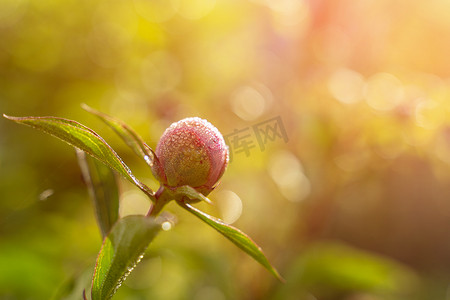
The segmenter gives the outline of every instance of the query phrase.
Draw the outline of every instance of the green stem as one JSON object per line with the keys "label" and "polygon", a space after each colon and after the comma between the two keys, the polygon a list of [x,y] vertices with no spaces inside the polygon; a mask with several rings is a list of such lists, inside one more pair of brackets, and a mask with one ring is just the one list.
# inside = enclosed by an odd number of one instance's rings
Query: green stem
{"label": "green stem", "polygon": [[163,185],[161,185],[157,192],[155,194],[155,200],[151,207],[150,208],[147,214],[148,217],[155,217],[161,212],[163,208],[171,199],[168,194],[165,190]]}

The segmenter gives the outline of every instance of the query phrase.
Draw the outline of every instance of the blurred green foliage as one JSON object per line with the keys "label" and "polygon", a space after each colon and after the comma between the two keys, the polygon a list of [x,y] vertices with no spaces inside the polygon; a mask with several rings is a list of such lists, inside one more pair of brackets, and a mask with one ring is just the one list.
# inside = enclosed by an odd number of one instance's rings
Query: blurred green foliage
{"label": "blurred green foliage", "polygon": [[[156,239],[144,261],[117,294],[115,299],[350,299],[447,299],[450,274],[450,149],[449,98],[450,42],[444,38],[450,34],[449,3],[443,0],[425,1],[340,1],[132,0],[59,1],[55,0],[1,0],[0,5],[0,112],[15,116],[50,115],[78,120],[101,134],[149,186],[157,188],[150,172],[107,127],[79,107],[82,102],[128,122],[153,147],[169,123],[191,115],[208,119],[226,136],[239,129],[249,134],[250,152],[234,152],[232,161],[217,190],[210,195],[217,205],[202,208],[241,227],[266,251],[266,255],[288,280],[281,285],[233,245],[174,205],[168,207],[179,223]],[[91,268],[102,242],[73,149],[57,140],[3,119],[0,123],[0,299],[47,299],[80,284],[72,280]],[[275,138],[261,151],[251,127],[280,115],[290,141]],[[145,212],[149,204],[137,190],[121,180],[121,215]],[[238,144],[231,144],[231,151],[239,150]]]}

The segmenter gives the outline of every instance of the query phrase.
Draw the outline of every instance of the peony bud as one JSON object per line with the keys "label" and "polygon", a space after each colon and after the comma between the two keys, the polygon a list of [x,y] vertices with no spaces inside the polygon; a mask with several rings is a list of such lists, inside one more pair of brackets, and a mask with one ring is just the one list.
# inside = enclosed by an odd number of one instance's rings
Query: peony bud
{"label": "peony bud", "polygon": [[183,119],[173,124],[166,129],[158,143],[155,151],[158,162],[153,165],[152,171],[156,178],[164,185],[170,188],[178,187],[188,185],[207,196],[214,188],[216,184],[223,174],[228,163],[229,154],[228,149],[220,132],[212,124],[205,120],[197,117]]}

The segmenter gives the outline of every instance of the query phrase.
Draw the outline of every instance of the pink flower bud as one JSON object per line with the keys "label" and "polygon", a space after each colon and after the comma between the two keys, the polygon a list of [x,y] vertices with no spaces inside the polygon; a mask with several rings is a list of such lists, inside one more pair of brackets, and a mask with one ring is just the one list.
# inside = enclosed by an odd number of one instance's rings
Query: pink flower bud
{"label": "pink flower bud", "polygon": [[207,196],[214,188],[216,184],[223,174],[227,166],[229,156],[228,149],[220,132],[212,124],[205,120],[197,117],[183,119],[173,124],[166,129],[158,143],[155,152],[159,162],[153,165],[152,171],[156,178],[163,184],[168,187],[179,187],[184,185],[188,185]]}

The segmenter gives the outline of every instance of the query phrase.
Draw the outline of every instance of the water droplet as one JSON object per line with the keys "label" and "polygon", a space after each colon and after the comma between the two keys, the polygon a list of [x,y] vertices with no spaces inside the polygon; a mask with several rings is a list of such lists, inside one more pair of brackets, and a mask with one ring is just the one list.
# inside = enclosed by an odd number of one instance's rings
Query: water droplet
{"label": "water droplet", "polygon": [[151,156],[146,155],[145,154],[144,159],[149,166],[153,166],[153,160],[149,157]]}
{"label": "water droplet", "polygon": [[48,199],[48,198],[54,194],[54,190],[52,189],[47,189],[43,191],[39,196],[39,200],[44,201]]}
{"label": "water droplet", "polygon": [[164,231],[169,231],[172,227],[172,223],[170,221],[167,221],[163,222],[161,226]]}

